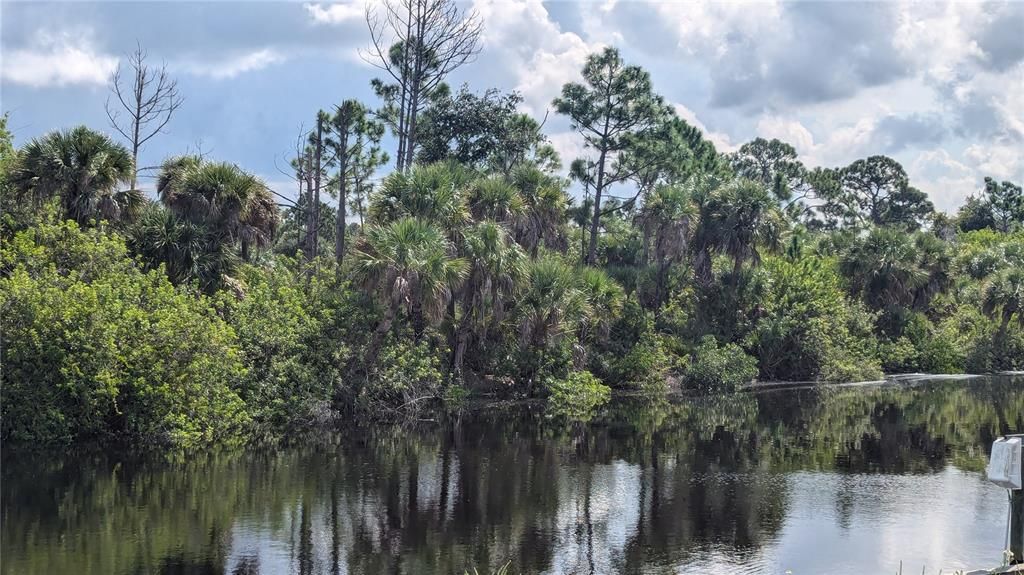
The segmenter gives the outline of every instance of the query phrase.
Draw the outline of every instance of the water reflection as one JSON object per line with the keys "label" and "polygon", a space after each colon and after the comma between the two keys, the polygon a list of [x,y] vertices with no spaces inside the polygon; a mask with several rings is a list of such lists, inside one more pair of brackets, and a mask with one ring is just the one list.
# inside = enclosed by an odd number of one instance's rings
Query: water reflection
{"label": "water reflection", "polygon": [[684,402],[619,401],[584,425],[549,419],[534,408],[469,413],[447,424],[422,428],[392,428],[306,439],[288,447],[216,451],[182,457],[85,455],[6,457],[3,468],[0,572],[15,574],[222,574],[461,573],[466,569],[492,570],[511,560],[513,573],[729,573],[740,569],[766,573],[871,572],[895,570],[901,558],[908,565],[954,568],[998,559],[1005,496],[980,479],[988,445],[999,434],[1024,430],[1024,380],[1005,377],[914,385],[788,390]]}

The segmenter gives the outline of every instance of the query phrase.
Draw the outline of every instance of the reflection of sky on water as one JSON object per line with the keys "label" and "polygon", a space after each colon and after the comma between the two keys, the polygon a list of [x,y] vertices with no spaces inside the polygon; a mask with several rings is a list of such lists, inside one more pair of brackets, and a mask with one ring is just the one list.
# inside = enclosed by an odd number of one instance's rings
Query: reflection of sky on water
{"label": "reflection of sky on water", "polygon": [[[781,530],[754,552],[737,551],[730,543],[709,541],[696,547],[683,561],[664,564],[652,560],[644,572],[701,573],[711,575],[734,573],[781,574],[790,569],[794,575],[829,573],[839,575],[896,571],[902,561],[905,572],[947,572],[997,563],[1003,540],[1006,499],[1003,491],[987,483],[979,473],[961,471],[951,466],[938,474],[905,476],[800,472],[775,476],[772,488],[784,489],[790,494],[784,523]],[[652,504],[641,492],[652,489],[640,466],[616,460],[610,464],[583,465],[566,470],[557,485],[559,506],[549,537],[554,547],[549,574],[620,572],[624,566],[623,552]],[[261,573],[295,573],[300,550],[302,502],[297,501],[273,521],[277,529],[267,528],[267,518],[242,517],[235,523],[225,564],[229,571],[255,557]],[[315,573],[331,573],[332,561],[337,561],[337,573],[348,573],[350,545],[342,544],[333,558],[330,500],[320,500],[308,507],[312,556],[309,562]],[[349,543],[356,529],[367,529],[377,552],[388,552],[379,530],[384,510],[378,498],[345,494],[338,497],[338,538]],[[440,499],[440,463],[433,460],[419,464],[418,505],[424,513],[435,509]],[[734,482],[741,490],[746,477],[738,474],[706,475],[694,479],[705,482]],[[494,540],[495,568],[503,563],[503,543]],[[452,477],[448,488],[457,491],[458,483]],[[671,475],[672,466],[664,464],[663,471]]]}
{"label": "reflection of sky on water", "polygon": [[213,451],[179,459],[123,457],[111,454],[4,460],[0,506],[0,575],[137,575],[399,574],[491,572],[511,560],[511,575],[588,573],[807,574],[896,573],[942,572],[995,566],[1001,559],[1007,508],[1005,491],[987,483],[979,470],[994,434],[1024,429],[1024,387],[1019,380],[983,380],[829,389],[784,390],[669,404],[619,404],[586,425],[568,425],[526,413],[465,415],[456,426],[373,430],[357,437],[327,435],[283,448]]}

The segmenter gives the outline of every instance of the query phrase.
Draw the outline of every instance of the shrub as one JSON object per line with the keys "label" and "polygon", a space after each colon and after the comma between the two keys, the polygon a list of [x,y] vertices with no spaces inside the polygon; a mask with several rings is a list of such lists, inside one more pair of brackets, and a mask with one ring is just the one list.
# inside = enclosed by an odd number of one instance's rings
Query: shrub
{"label": "shrub", "polygon": [[383,347],[357,399],[358,407],[365,413],[375,416],[382,416],[390,413],[407,412],[423,407],[425,402],[442,398],[444,390],[444,377],[442,372],[440,354],[432,348],[426,337],[417,343],[406,337],[392,337]]}
{"label": "shrub", "polygon": [[704,336],[699,345],[692,353],[684,378],[686,387],[704,392],[732,392],[742,385],[751,382],[757,375],[757,360],[744,352],[738,345],[730,343],[720,346],[713,336]]}
{"label": "shrub", "polygon": [[550,414],[564,417],[574,420],[588,420],[593,414],[594,410],[608,402],[610,398],[610,388],[605,385],[596,377],[588,371],[580,371],[569,374],[567,378],[549,378],[546,382],[548,393],[548,408]]}
{"label": "shrub", "polygon": [[235,389],[244,375],[234,332],[214,313],[206,298],[194,298],[174,288],[160,270],[142,272],[128,256],[123,240],[98,230],[82,230],[71,221],[58,224],[44,223],[32,230],[20,232],[0,251],[0,265],[6,273],[0,280],[0,306],[4,320],[3,418],[2,435],[7,440],[40,442],[67,442],[77,438],[129,437],[135,440],[189,446],[236,436],[250,420]]}

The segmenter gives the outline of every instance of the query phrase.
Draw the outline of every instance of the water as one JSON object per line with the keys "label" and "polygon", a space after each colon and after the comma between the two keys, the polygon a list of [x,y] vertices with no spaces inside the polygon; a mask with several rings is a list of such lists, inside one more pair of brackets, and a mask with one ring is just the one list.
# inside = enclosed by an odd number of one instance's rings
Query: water
{"label": "water", "polygon": [[995,566],[1003,546],[1007,508],[1005,491],[987,483],[981,473],[991,441],[1000,434],[1024,430],[1024,378],[1001,377],[765,392],[674,404],[618,401],[585,424],[550,419],[529,407],[478,410],[451,424],[421,424],[296,440],[293,446],[222,450],[187,456],[68,453],[60,456],[8,456],[3,463],[0,572],[14,574],[91,574],[462,573],[475,567],[483,574],[511,561],[510,573],[685,573],[842,574],[895,573],[902,563],[905,574]]}

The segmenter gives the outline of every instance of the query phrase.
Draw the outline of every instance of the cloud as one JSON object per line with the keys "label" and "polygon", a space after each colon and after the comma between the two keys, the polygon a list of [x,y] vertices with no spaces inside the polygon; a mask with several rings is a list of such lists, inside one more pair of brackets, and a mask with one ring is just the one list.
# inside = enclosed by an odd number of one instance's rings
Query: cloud
{"label": "cloud", "polygon": [[231,57],[216,61],[189,61],[179,66],[189,73],[199,76],[203,76],[215,79],[225,79],[232,78],[244,73],[259,70],[274,64],[285,61],[285,56],[270,47],[260,50]]}
{"label": "cloud", "polygon": [[91,40],[92,33],[79,33],[65,32],[58,34],[38,31],[28,48],[5,49],[0,76],[5,81],[37,88],[72,85],[104,85],[118,65],[118,57],[99,52]]}
{"label": "cloud", "polygon": [[874,140],[880,150],[889,153],[894,153],[909,147],[934,146],[942,142],[947,136],[948,130],[942,118],[937,114],[923,114],[915,113],[907,116],[890,115],[881,119],[875,127],[875,135]]}
{"label": "cloud", "polygon": [[953,157],[949,152],[941,149],[921,152],[910,162],[905,167],[912,183],[927,194],[937,209],[951,213],[956,211],[968,196],[977,191],[980,179],[975,170]]}
{"label": "cloud", "polygon": [[363,20],[366,16],[367,5],[362,2],[356,1],[341,2],[328,4],[311,3],[303,5],[315,22],[322,24],[338,24]]}
{"label": "cloud", "polygon": [[563,31],[559,25],[553,21],[541,0],[527,0],[519,2],[509,2],[501,0],[474,0],[473,8],[484,22],[483,49],[505,72],[514,76],[516,90],[523,94],[525,111],[535,115],[542,115],[565,83],[579,79],[586,56],[602,48],[601,43],[584,41],[577,33]]}

